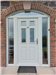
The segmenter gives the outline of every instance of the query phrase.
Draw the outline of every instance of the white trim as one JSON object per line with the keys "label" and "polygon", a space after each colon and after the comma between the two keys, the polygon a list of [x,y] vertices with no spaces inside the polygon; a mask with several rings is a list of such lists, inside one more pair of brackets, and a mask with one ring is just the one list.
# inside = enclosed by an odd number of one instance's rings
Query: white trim
{"label": "white trim", "polygon": [[[48,51],[49,49],[48,54],[48,63],[50,66],[50,31],[48,31]],[[50,17],[48,17],[48,29],[50,29]]]}
{"label": "white trim", "polygon": [[16,38],[17,34],[16,35],[17,31],[17,21],[16,23],[17,19],[15,17],[14,20],[14,63],[16,67],[17,61],[17,55],[16,57],[17,49],[17,36]]}
{"label": "white trim", "polygon": [[[40,65],[42,65],[42,17],[39,17],[39,23],[38,26],[39,24],[38,28],[39,27],[38,29],[39,33],[38,38],[39,36],[39,41],[38,39],[39,43],[39,53],[41,56],[39,60]],[[41,21],[41,22],[40,23],[40,21]],[[41,51],[41,52],[40,53],[40,51]]]}
{"label": "white trim", "polygon": [[28,18],[26,19],[31,18],[35,18],[36,19],[38,17],[50,17],[46,15],[30,15],[32,16],[29,15],[27,16],[10,16],[7,18],[14,18],[23,19]]}
{"label": "white trim", "polygon": [[24,63],[25,64],[20,63],[16,65],[19,66],[40,66],[40,65],[36,63],[35,64],[29,63],[31,64],[27,63],[28,64]]}
{"label": "white trim", "polygon": [[[39,28],[41,28],[41,31],[42,31],[42,17],[47,17],[48,18],[48,29],[50,29],[50,16],[45,14],[44,15],[35,15],[33,16],[31,15],[31,16],[28,15],[28,16],[12,16],[12,14],[6,17],[6,64],[7,66],[16,66],[17,65],[17,59],[18,57],[17,57],[17,50],[18,48],[17,48],[18,46],[17,46],[17,37],[16,36],[18,35],[16,33],[19,33],[17,32],[17,19],[35,18],[35,19],[38,18],[39,19],[39,21],[41,20],[41,22],[39,22]],[[14,64],[8,64],[8,20],[9,18],[14,18]],[[42,64],[42,57],[40,57],[39,62],[40,63],[40,66],[50,66],[50,32],[48,31],[48,64],[47,65],[46,64]],[[39,43],[39,48],[42,49],[42,43]],[[40,37],[39,40],[40,41],[40,38],[41,38],[42,41],[42,37],[39,34],[38,37]],[[42,50],[41,50],[41,52],[38,53],[42,56]],[[39,33],[42,33],[40,32],[40,29],[39,29]],[[41,45],[41,48],[40,45]],[[37,66],[37,63],[36,66]],[[19,64],[20,65],[20,63]],[[40,25],[41,25],[41,26]],[[41,34],[42,35],[42,34]],[[40,53],[41,53],[41,54]]]}
{"label": "white trim", "polygon": [[6,17],[6,65],[8,65],[8,19]]}

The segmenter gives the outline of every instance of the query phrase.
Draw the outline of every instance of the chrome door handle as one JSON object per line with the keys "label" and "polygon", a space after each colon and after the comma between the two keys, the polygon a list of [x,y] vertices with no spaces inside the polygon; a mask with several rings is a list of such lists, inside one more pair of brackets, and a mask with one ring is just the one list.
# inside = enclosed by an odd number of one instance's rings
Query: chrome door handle
{"label": "chrome door handle", "polygon": [[38,43],[38,38],[36,41],[37,45]]}

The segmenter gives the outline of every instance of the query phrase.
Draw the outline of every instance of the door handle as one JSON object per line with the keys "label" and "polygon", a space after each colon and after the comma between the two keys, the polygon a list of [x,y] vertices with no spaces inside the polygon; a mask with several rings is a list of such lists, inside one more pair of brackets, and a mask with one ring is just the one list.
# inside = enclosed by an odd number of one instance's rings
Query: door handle
{"label": "door handle", "polygon": [[37,45],[38,43],[38,38],[36,41]]}

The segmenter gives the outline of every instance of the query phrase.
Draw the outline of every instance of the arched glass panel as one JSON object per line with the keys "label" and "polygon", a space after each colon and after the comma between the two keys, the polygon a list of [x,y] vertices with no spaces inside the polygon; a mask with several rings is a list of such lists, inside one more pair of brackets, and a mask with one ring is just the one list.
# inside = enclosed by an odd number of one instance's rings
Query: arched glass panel
{"label": "arched glass panel", "polygon": [[42,15],[44,14],[34,12],[30,12],[24,13],[26,12],[22,12],[20,13],[15,14],[12,16],[20,16],[31,15]]}

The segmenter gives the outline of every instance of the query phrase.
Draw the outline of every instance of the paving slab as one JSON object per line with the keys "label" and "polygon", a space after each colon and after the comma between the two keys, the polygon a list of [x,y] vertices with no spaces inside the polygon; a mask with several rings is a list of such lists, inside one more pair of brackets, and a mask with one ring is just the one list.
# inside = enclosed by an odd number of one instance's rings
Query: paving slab
{"label": "paving slab", "polygon": [[1,72],[0,74],[1,75]]}
{"label": "paving slab", "polygon": [[18,75],[16,74],[0,74],[3,75]]}
{"label": "paving slab", "polygon": [[15,75],[13,74],[17,74],[18,67],[5,67],[3,71],[2,70],[2,74],[7,74],[7,75],[11,74]]}
{"label": "paving slab", "polygon": [[40,74],[54,74],[53,70],[49,67],[36,67],[37,69],[37,73]]}
{"label": "paving slab", "polygon": [[2,73],[2,71],[3,71],[5,67],[0,67],[0,73]]}
{"label": "paving slab", "polygon": [[54,74],[36,74],[39,75],[56,75]]}
{"label": "paving slab", "polygon": [[19,73],[16,75],[38,75],[35,73]]}
{"label": "paving slab", "polygon": [[51,67],[51,68],[54,72],[56,75],[56,67]]}
{"label": "paving slab", "polygon": [[30,74],[24,73],[19,73],[16,75],[28,75]]}

